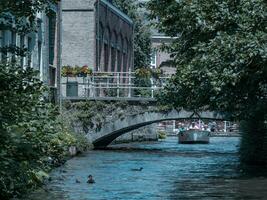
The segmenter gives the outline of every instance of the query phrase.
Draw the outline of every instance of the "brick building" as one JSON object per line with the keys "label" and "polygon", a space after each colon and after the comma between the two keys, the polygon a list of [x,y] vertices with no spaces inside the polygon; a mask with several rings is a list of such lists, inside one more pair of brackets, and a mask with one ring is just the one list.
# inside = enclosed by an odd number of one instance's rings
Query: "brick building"
{"label": "brick building", "polygon": [[[151,57],[151,61],[150,66],[152,69],[159,68],[162,70],[165,75],[171,75],[175,73],[176,72],[176,68],[172,65],[172,58],[171,58],[169,53],[161,49],[161,46],[164,44],[168,45],[169,44],[173,41],[173,38],[167,36],[161,33],[157,30],[156,29],[151,27],[151,40],[152,48]],[[147,18],[148,14],[149,16],[149,11],[143,6],[140,6],[138,12],[139,10],[139,13],[142,17],[143,22],[147,24],[153,24],[154,22],[149,20],[151,19]],[[150,0],[138,0],[138,3],[143,4],[148,2]]]}
{"label": "brick building", "polygon": [[166,36],[162,34],[157,33],[153,33],[151,37],[152,48],[151,63],[151,68],[160,68],[163,72],[166,75],[170,75],[175,74],[176,70],[175,66],[173,66],[172,59],[169,53],[161,50],[161,46],[164,44],[167,45],[171,43],[173,39],[173,38]]}
{"label": "brick building", "polygon": [[131,19],[112,4],[111,0],[75,0],[75,4],[73,0],[62,0],[62,65],[65,66],[67,65],[72,66],[76,65],[81,66],[87,65],[95,71],[98,72],[127,72],[131,70],[133,59],[133,45],[132,41],[133,35],[133,23]]}

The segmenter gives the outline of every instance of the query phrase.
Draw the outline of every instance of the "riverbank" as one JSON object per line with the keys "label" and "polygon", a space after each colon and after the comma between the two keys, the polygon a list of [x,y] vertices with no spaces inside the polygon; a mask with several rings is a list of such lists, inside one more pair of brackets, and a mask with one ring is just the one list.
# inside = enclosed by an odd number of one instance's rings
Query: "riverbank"
{"label": "riverbank", "polygon": [[[4,199],[19,198],[24,194],[35,190],[50,180],[50,172],[59,167],[65,164],[66,161],[92,148],[92,146],[83,135],[80,135],[67,131],[67,127],[62,124],[59,126],[58,122],[54,122],[58,127],[51,132],[46,133],[33,136],[27,140],[28,143],[32,141],[32,146],[29,145],[19,152],[16,152],[17,156],[9,157],[7,162],[3,163],[6,165],[1,165],[1,170],[0,168],[1,176],[0,188],[1,190],[0,199]],[[19,149],[20,145],[9,144],[12,145]],[[22,140],[21,145],[25,145]],[[6,161],[5,160],[1,160],[0,162]]]}

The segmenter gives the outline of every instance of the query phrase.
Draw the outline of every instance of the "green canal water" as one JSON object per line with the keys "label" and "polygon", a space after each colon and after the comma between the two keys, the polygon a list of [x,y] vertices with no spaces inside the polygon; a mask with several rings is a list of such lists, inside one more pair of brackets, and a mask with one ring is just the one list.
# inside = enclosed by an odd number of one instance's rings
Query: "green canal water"
{"label": "green canal water", "polygon": [[[252,176],[239,169],[238,154],[239,138],[211,138],[211,143],[206,145],[186,145],[178,144],[176,137],[170,137],[163,141],[144,143],[137,143],[118,145],[114,145],[108,150],[92,151],[70,160],[63,166],[53,171],[52,176],[52,181],[47,184],[43,189],[38,190],[25,198],[28,200],[151,200],[202,199],[206,200],[213,199],[267,199],[267,178],[263,177],[263,171],[253,170]],[[86,183],[88,174],[92,174],[96,182],[90,185]],[[133,171],[132,169],[143,167],[143,171]],[[77,178],[81,183],[76,183]]]}

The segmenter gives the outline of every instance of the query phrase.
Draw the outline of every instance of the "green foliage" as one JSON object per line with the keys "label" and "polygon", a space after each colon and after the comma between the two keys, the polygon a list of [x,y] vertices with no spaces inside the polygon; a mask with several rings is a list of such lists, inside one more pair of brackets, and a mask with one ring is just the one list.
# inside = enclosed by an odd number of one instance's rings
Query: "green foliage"
{"label": "green foliage", "polygon": [[[37,28],[37,22],[36,18],[38,13],[44,11],[48,14],[53,8],[56,9],[56,5],[59,0],[36,0],[28,1],[30,0],[25,1],[19,0],[0,0],[0,30],[8,30],[13,31],[23,36],[30,33],[34,32]],[[13,55],[22,56],[24,57],[29,53],[27,48],[10,44],[1,47],[0,50],[5,56],[8,52]]]}
{"label": "green foliage", "polygon": [[45,173],[52,167],[61,164],[66,158],[68,151],[68,147],[73,145],[77,146],[84,142],[73,134],[69,132],[69,128],[62,123],[63,121],[59,115],[58,110],[52,105],[45,102],[42,95],[45,89],[41,81],[36,78],[36,72],[30,68],[23,69],[15,65],[6,63],[7,64],[0,64],[0,82],[1,86],[0,93],[0,159],[0,199],[6,199],[13,196],[18,196],[29,188],[33,188],[40,184],[45,176]]}
{"label": "green foliage", "polygon": [[159,139],[166,139],[167,135],[165,131],[158,131],[158,135]]}
{"label": "green foliage", "polygon": [[241,142],[240,151],[242,152],[240,158],[242,163],[246,163],[252,165],[266,165],[267,167],[267,118],[266,111],[262,110],[258,110],[254,115],[254,117],[252,117],[248,120],[244,121],[241,122],[242,139]]}
{"label": "green foliage", "polygon": [[175,107],[183,107],[191,110],[198,109],[207,109],[228,112],[234,114],[232,116],[240,119],[249,118],[257,106],[267,110],[267,50],[266,46],[267,42],[267,22],[266,18],[267,8],[267,3],[263,0],[246,0],[234,1],[230,0],[202,1],[191,1],[183,0],[179,1],[171,0],[151,0],[148,5],[151,10],[151,17],[158,20],[157,26],[160,31],[164,32],[168,35],[178,37],[168,49],[174,58],[177,68],[177,72],[168,85],[162,96],[163,101]]}
{"label": "green foliage", "polygon": [[[113,121],[121,119],[126,117],[126,116],[139,114],[150,110],[150,102],[142,101],[144,102],[139,102],[139,105],[131,105],[131,103],[124,101],[113,102],[113,101],[108,102],[108,101],[102,102],[104,101],[91,101],[73,102],[65,101],[63,108],[64,121],[68,127],[72,127],[74,129],[81,131],[81,133],[86,134],[90,132],[95,132],[102,128],[103,124],[112,122]],[[151,108],[152,110],[156,108]]]}
{"label": "green foliage", "polygon": [[3,29],[9,28],[17,32],[24,34],[31,33],[29,32],[35,31],[36,25],[36,17],[37,13],[42,11],[44,10],[48,12],[59,0],[34,0],[30,1],[6,0],[1,0],[0,3],[0,29],[5,28]]}
{"label": "green foliage", "polygon": [[133,40],[134,46],[134,67],[135,69],[144,67],[145,66],[150,66],[151,42],[150,37],[151,39],[150,27],[143,21],[145,21],[144,16],[140,13],[141,6],[137,1],[131,0],[113,0],[114,4],[132,19],[134,23],[134,42]]}
{"label": "green foliage", "polygon": [[[44,179],[48,177],[47,172],[54,166],[60,165],[66,158],[69,146],[76,146],[80,149],[86,148],[85,139],[81,136],[77,136],[69,132],[69,128],[63,123],[64,121],[58,113],[58,109],[49,103],[45,102],[44,95],[48,90],[38,78],[38,73],[31,68],[24,69],[16,65],[16,59],[10,64],[7,58],[0,66],[0,142],[0,199],[8,199],[14,197],[19,196],[28,190],[42,184]],[[0,30],[9,30],[24,35],[32,32],[36,30],[36,16],[38,12],[49,11],[54,6],[57,0],[37,0],[29,1],[5,0],[0,2]],[[16,55],[26,56],[25,52],[28,51],[23,47],[11,46],[2,47],[0,51],[5,53],[9,52]]]}
{"label": "green foliage", "polygon": [[92,75],[92,69],[90,68],[86,65],[85,65],[81,67],[79,66],[72,67],[70,66],[63,66],[61,72],[61,76],[64,77],[74,77],[72,76],[86,77],[88,75]]}
{"label": "green foliage", "polygon": [[201,1],[175,0],[152,0],[147,4],[150,10],[152,19],[157,19],[157,27],[160,31],[165,33],[170,36],[177,37],[174,41],[167,49],[172,55],[177,68],[177,72],[159,98],[163,104],[167,104],[177,108],[183,108],[191,110],[212,110],[224,112],[233,118],[246,121],[242,125],[244,134],[241,149],[241,161],[251,164],[266,164],[266,154],[267,150],[266,135],[267,83],[267,4],[266,0],[217,0],[213,1],[205,0]]}

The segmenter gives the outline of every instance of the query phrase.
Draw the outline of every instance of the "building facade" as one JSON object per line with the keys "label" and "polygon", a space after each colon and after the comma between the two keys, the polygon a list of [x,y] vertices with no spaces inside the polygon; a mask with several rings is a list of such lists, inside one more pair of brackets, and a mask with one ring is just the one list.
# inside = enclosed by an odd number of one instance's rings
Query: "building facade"
{"label": "building facade", "polygon": [[[58,56],[57,43],[58,42],[57,38],[59,27],[57,21],[58,6],[54,6],[50,11],[49,14],[44,12],[37,14],[36,22],[37,22],[37,31],[24,35],[17,33],[11,28],[0,29],[0,47],[3,51],[0,51],[0,61],[10,61],[15,60],[22,68],[30,67],[35,69],[39,71],[39,76],[41,80],[46,85],[50,88],[50,94],[46,96],[53,102],[55,102],[57,98],[58,89],[59,89],[57,82],[58,82],[57,77],[59,65],[57,61]],[[19,57],[9,52],[2,49],[2,48],[13,46],[27,49],[27,53],[25,57]]]}
{"label": "building facade", "polygon": [[172,59],[169,53],[165,51],[161,51],[163,50],[161,48],[163,44],[167,45],[171,43],[173,39],[173,38],[164,35],[153,33],[151,39],[152,46],[151,63],[151,68],[160,68],[163,72],[163,74],[167,75],[171,75],[175,74],[176,70],[176,69],[172,62]]}
{"label": "building facade", "polygon": [[112,4],[112,1],[102,0],[78,0],[73,3],[73,0],[62,0],[62,66],[82,66],[87,65],[95,72],[127,72],[131,71],[133,59],[133,23],[131,19]]}
{"label": "building facade", "polygon": [[[152,46],[151,59],[150,66],[152,69],[159,68],[163,71],[163,74],[168,75],[166,76],[171,75],[175,73],[176,72],[176,68],[172,65],[172,59],[169,53],[165,51],[164,52],[161,48],[163,44],[167,45],[171,43],[173,39],[173,38],[167,36],[161,33],[156,29],[151,27],[151,42]],[[147,16],[149,15],[149,11],[143,6],[139,6],[139,10],[138,11],[139,13],[142,17],[143,23],[150,25],[154,23],[156,21],[151,21]],[[139,4],[143,5],[149,1],[150,0],[138,0]]]}

